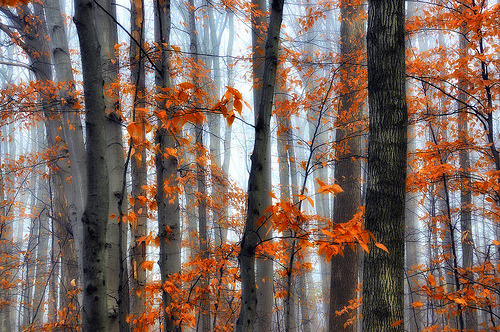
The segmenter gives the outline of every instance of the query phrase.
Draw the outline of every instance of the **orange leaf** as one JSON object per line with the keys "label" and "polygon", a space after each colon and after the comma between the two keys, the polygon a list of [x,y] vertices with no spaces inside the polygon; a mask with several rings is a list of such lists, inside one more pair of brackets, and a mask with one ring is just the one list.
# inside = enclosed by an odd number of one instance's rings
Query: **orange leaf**
{"label": "orange leaf", "polygon": [[402,322],[403,324],[403,320],[400,320],[396,321],[390,326],[394,327],[399,326]]}
{"label": "orange leaf", "polygon": [[195,88],[195,85],[193,83],[189,82],[184,82],[177,85],[180,87],[180,88],[185,90]]}
{"label": "orange leaf", "polygon": [[387,252],[388,254],[389,252],[385,245],[384,245],[380,243],[375,243],[375,246]]}
{"label": "orange leaf", "polygon": [[500,245],[500,242],[496,240],[493,240],[492,243],[494,245]]}
{"label": "orange leaf", "polygon": [[329,193],[336,194],[342,192],[343,192],[343,190],[338,184],[334,184],[328,185],[326,184],[322,181],[318,179],[316,179],[316,180],[320,186],[319,190],[318,188],[318,193]]}
{"label": "orange leaf", "polygon": [[423,306],[423,303],[419,301],[416,301],[412,303],[412,305],[415,309],[416,308]]}
{"label": "orange leaf", "polygon": [[363,250],[367,253],[369,253],[369,249],[367,245],[365,245],[367,244],[363,242],[359,242],[359,243]]}
{"label": "orange leaf", "polygon": [[236,111],[241,115],[242,111],[242,105],[241,100],[237,99],[235,99],[233,103],[233,106]]}
{"label": "orange leaf", "polygon": [[428,281],[430,285],[434,286],[435,284],[435,279],[431,273],[428,278]]}
{"label": "orange leaf", "polygon": [[133,137],[141,137],[142,135],[142,126],[138,123],[132,122],[127,126],[127,130],[129,134]]}
{"label": "orange leaf", "polygon": [[231,126],[233,123],[236,117],[235,118],[234,112],[230,112],[230,113],[226,119],[228,123],[228,126]]}
{"label": "orange leaf", "polygon": [[153,269],[154,261],[145,261],[141,263],[141,268],[144,270],[149,270],[151,271]]}
{"label": "orange leaf", "polygon": [[272,192],[269,192],[269,194],[272,198],[277,199],[276,195]]}

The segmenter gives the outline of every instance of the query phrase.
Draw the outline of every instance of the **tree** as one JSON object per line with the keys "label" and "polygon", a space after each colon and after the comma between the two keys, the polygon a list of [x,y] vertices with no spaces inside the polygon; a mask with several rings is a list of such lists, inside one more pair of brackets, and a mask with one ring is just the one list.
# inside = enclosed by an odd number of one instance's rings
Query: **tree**
{"label": "tree", "polygon": [[257,300],[255,280],[255,253],[260,240],[258,235],[259,223],[266,222],[263,220],[264,212],[268,207],[269,198],[268,185],[270,181],[269,157],[270,153],[270,120],[274,97],[278,59],[278,51],[284,0],[273,0],[272,4],[265,50],[264,72],[262,82],[262,89],[255,127],[255,143],[251,159],[252,163],[248,183],[248,194],[247,213],[240,253],[238,257],[241,268],[241,283],[242,293],[240,314],[236,326],[238,332],[252,331],[256,317],[257,307]]}
{"label": "tree", "polygon": [[[157,183],[156,198],[158,213],[158,232],[160,252],[159,261],[162,290],[163,316],[164,331],[179,331],[177,312],[165,310],[171,305],[172,297],[167,287],[172,275],[181,271],[181,243],[178,186],[177,178],[178,160],[176,152],[177,144],[175,138],[176,130],[171,126],[174,110],[167,106],[165,99],[158,98],[158,121],[155,141],[157,145],[156,160]],[[155,1],[155,39],[158,51],[157,69],[154,75],[158,93],[168,93],[171,87],[170,56],[170,50],[168,46],[170,42],[171,16],[170,0]],[[166,188],[171,189],[167,193]]]}
{"label": "tree", "polygon": [[125,159],[123,151],[123,136],[122,132],[123,120],[121,115],[119,90],[117,86],[118,81],[119,62],[115,50],[115,46],[118,42],[117,25],[114,20],[116,16],[116,3],[112,1],[96,2],[99,8],[95,11],[96,21],[102,26],[102,32],[98,34],[101,50],[100,54],[103,74],[106,112],[106,157],[109,180],[109,218],[106,241],[107,245],[107,293],[109,327],[110,331],[117,331],[126,332],[129,328],[126,317],[130,310],[129,280],[127,264],[127,224],[122,222],[124,214],[127,210],[127,199],[125,165]]}
{"label": "tree", "polygon": [[404,229],[407,146],[407,120],[405,76],[404,1],[398,0],[373,0],[369,2],[368,13],[367,48],[369,116],[368,171],[365,218],[365,228],[374,235],[375,239],[386,246],[389,253],[371,244],[369,253],[365,257],[363,276],[363,330],[374,331],[404,330]]}
{"label": "tree", "polygon": [[132,38],[130,42],[131,80],[133,92],[133,101],[132,122],[139,128],[139,134],[131,137],[131,145],[135,151],[131,159],[132,197],[133,203],[133,219],[131,223],[131,273],[130,277],[132,293],[131,300],[131,313],[137,320],[145,311],[145,301],[146,271],[143,267],[143,263],[146,259],[146,243],[138,239],[147,235],[147,194],[145,189],[147,185],[147,174],[146,125],[147,119],[145,57],[143,53],[144,45],[144,21],[145,17],[143,0],[131,1],[131,32]]}
{"label": "tree", "polygon": [[[362,65],[364,49],[363,8],[362,3],[348,0],[341,3],[340,52],[341,61],[340,72],[342,83],[339,112],[336,123],[336,162],[334,174],[337,183],[344,190],[335,197],[332,220],[336,223],[344,223],[349,221],[358,211],[361,204],[361,136],[363,99]],[[346,307],[350,307],[357,297],[358,279],[358,250],[346,249],[343,256],[332,257],[329,320],[329,331],[357,331],[357,325],[355,321],[345,327],[345,324],[351,320],[346,314],[338,315]]]}
{"label": "tree", "polygon": [[82,314],[83,330],[108,331],[107,306],[106,271],[106,235],[109,207],[109,190],[108,173],[106,163],[105,112],[105,102],[103,92],[103,81],[101,61],[99,56],[100,50],[94,18],[95,3],[88,0],[75,0],[75,22],[80,42],[86,115],[85,119],[87,142],[86,146],[87,162],[87,202],[82,218],[83,228],[83,251],[82,255],[83,281],[83,309]]}

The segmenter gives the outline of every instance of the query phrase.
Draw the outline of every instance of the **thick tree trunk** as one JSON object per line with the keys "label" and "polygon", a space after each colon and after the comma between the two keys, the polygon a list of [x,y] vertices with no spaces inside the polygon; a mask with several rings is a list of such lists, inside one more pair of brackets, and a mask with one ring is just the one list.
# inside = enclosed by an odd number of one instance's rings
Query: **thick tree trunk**
{"label": "thick tree trunk", "polygon": [[[264,85],[263,79],[264,75],[266,41],[265,40],[266,27],[267,23],[265,14],[267,10],[267,0],[252,0],[252,4],[256,7],[252,11],[252,59],[254,84],[253,93],[254,115],[257,123],[259,115],[262,100],[261,96]],[[257,306],[255,332],[268,332],[272,322],[273,296],[274,292],[273,285],[273,261],[265,257],[256,257],[256,284],[257,289],[256,294],[259,305]],[[262,240],[266,240],[272,237],[271,225],[267,222],[258,227],[258,235]],[[266,174],[267,179],[264,183],[263,191],[268,192],[272,191],[271,174]],[[264,202],[264,209],[272,203],[270,197],[266,197],[267,201]],[[266,164],[264,173],[270,172],[271,164]],[[270,156],[266,156],[266,163],[271,163]]]}
{"label": "thick tree trunk", "polygon": [[407,145],[407,114],[405,88],[404,0],[373,0],[369,2],[367,39],[368,89],[370,116],[368,159],[368,171],[365,226],[368,231],[372,232],[377,241],[388,247],[389,253],[370,244],[370,251],[365,257],[363,275],[363,330],[372,332],[383,331],[404,331],[404,233]]}
{"label": "thick tree trunk", "polygon": [[[178,184],[177,178],[178,160],[176,155],[168,152],[177,148],[175,133],[172,128],[168,129],[167,124],[172,118],[174,111],[165,107],[165,102],[160,100],[157,105],[159,109],[166,111],[166,118],[158,118],[158,129],[156,133],[156,142],[158,146],[158,151],[156,155],[157,187],[156,199],[158,208],[158,226],[160,249],[159,265],[162,285],[169,281],[170,275],[181,272],[181,243],[179,205],[178,193],[175,188],[169,194],[165,192],[164,187],[176,188]],[[154,1],[155,27],[155,41],[159,50],[159,59],[156,66],[161,69],[155,73],[155,81],[158,89],[166,89],[171,88],[170,77],[169,49],[170,31],[171,26],[170,1]],[[180,331],[180,327],[174,322],[177,318],[175,312],[171,314],[165,311],[163,315],[163,321],[164,331]],[[162,296],[164,308],[169,307],[173,299],[164,286]]]}
{"label": "thick tree trunk", "polygon": [[[65,102],[61,103],[64,110],[62,117],[64,121],[60,121],[55,115],[54,110],[50,107],[52,100],[47,99],[45,94],[41,94],[42,98],[42,109],[44,113],[47,141],[50,147],[68,146],[70,153],[71,168],[67,160],[62,159],[54,163],[58,170],[54,173],[56,181],[64,187],[66,200],[71,208],[72,220],[70,224],[65,224],[60,228],[62,237],[66,243],[62,248],[64,255],[63,259],[68,263],[62,265],[63,284],[62,289],[69,290],[73,288],[69,283],[72,279],[78,278],[75,255],[75,241],[81,254],[82,234],[82,228],[78,216],[81,216],[83,199],[79,194],[82,187],[86,188],[84,184],[79,182],[86,173],[78,168],[81,157],[75,152],[74,141],[81,142],[82,152],[84,156],[83,139],[81,132],[81,125],[77,116],[68,118],[69,114],[75,113],[73,105],[76,100],[68,94],[66,90],[73,86],[72,80],[61,93]],[[34,27],[29,25],[31,21],[23,18],[33,14],[27,6],[23,6],[18,12],[18,16],[13,16],[12,19],[19,24],[17,30],[30,31],[24,37],[24,50],[30,59],[36,77],[40,84],[51,85],[52,73],[50,66],[49,50],[46,39],[45,20],[41,5],[35,3],[34,7],[35,13],[43,23]],[[56,71],[56,79],[60,81],[60,73],[67,73],[60,68],[66,64],[58,60],[64,49],[59,49],[60,33],[56,27],[49,25],[54,36],[51,46],[53,53]],[[78,319],[74,312],[70,313],[69,304],[73,300],[72,308],[77,309],[76,297],[72,298],[64,290],[61,294],[61,306],[67,325],[78,324]],[[47,5],[46,16],[50,19],[54,13],[61,14],[57,7]],[[73,141],[66,141],[65,128],[69,131]],[[72,180],[76,181],[76,185],[66,180],[67,174],[72,174]],[[73,242],[68,238],[72,232]],[[63,214],[67,216],[69,210],[65,210]],[[73,130],[68,130],[69,126],[73,126]],[[71,74],[71,65],[68,70]],[[61,197],[57,199],[65,199]]]}
{"label": "thick tree trunk", "polygon": [[[236,331],[241,332],[253,331],[257,310],[257,293],[255,275],[255,252],[260,240],[258,234],[259,228],[258,221],[264,214],[265,209],[270,205],[269,187],[271,182],[270,175],[270,121],[273,104],[278,59],[279,37],[281,28],[284,0],[273,0],[271,7],[271,12],[265,55],[264,71],[262,86],[261,100],[256,118],[254,149],[251,158],[251,167],[248,185],[248,199],[246,223],[238,259],[240,264],[242,292],[240,314],[236,324]],[[267,313],[264,315],[271,315],[271,312]],[[265,327],[269,329],[269,325]]]}
{"label": "thick tree trunk", "polygon": [[[63,182],[64,187],[68,204],[70,220],[76,244],[76,248],[79,258],[79,267],[81,265],[82,227],[80,221],[86,203],[87,181],[86,158],[82,126],[78,110],[74,107],[77,101],[75,92],[74,80],[65,28],[58,0],[44,0],[44,6],[49,38],[50,53],[52,57],[54,65],[55,81],[63,86],[59,92],[59,107],[61,107],[61,122],[62,134],[57,132],[59,125],[54,123],[54,135],[62,136],[68,148],[69,157],[71,166],[64,165],[71,177],[71,184],[68,180]],[[44,36],[40,36],[42,42],[45,40]],[[68,176],[66,175],[63,180]]]}
{"label": "thick tree trunk", "polygon": [[118,331],[127,332],[130,326],[126,321],[126,315],[130,314],[129,303],[129,295],[127,259],[127,223],[121,222],[122,217],[127,210],[127,199],[125,180],[125,160],[123,150],[122,127],[122,118],[119,112],[120,105],[118,89],[112,89],[112,84],[118,82],[118,62],[115,55],[115,46],[118,41],[116,24],[113,20],[116,15],[116,6],[114,1],[98,1],[99,5],[95,12],[96,20],[100,24],[102,32],[98,34],[99,42],[101,46],[101,52],[100,56],[104,81],[106,116],[106,124],[105,122],[107,164],[109,180],[109,216],[107,232],[107,300],[109,327],[110,332]]}
{"label": "thick tree trunk", "polygon": [[[67,204],[67,211],[65,215],[70,217],[62,219],[70,224],[62,227],[64,243],[62,261],[67,260],[68,264],[62,264],[62,273],[67,275],[64,279],[62,287],[68,290],[74,288],[68,282],[81,277],[82,226],[80,222],[86,200],[85,194],[87,190],[86,167],[86,158],[81,121],[78,112],[74,107],[76,102],[74,80],[65,28],[58,0],[46,0],[44,3],[45,15],[49,37],[50,52],[54,65],[55,81],[63,86],[59,93],[58,103],[61,108],[61,121],[54,120],[48,117],[46,123],[48,139],[49,144],[54,141],[53,137],[58,135],[63,139],[60,144],[67,145],[70,163],[65,160],[58,163],[59,173],[54,175],[58,177],[57,182],[63,186]],[[62,293],[63,304],[68,304],[77,298],[70,299]],[[72,229],[73,241],[68,238],[68,229]],[[72,324],[76,322],[74,314],[70,314]],[[71,174],[71,182],[67,181],[67,174]],[[62,133],[57,130],[62,127]],[[74,268],[76,261],[78,267]],[[44,41],[44,35],[40,37]]]}
{"label": "thick tree trunk", "polygon": [[[343,88],[347,93],[343,94],[340,101],[340,107],[336,125],[336,143],[340,148],[336,151],[335,180],[344,191],[337,194],[334,201],[333,223],[347,223],[359,210],[361,203],[361,162],[359,158],[361,154],[361,128],[363,100],[363,90],[361,78],[358,74],[362,65],[360,57],[364,49],[364,22],[363,18],[364,8],[361,3],[353,4],[349,1],[343,1],[341,7],[341,53],[342,61],[340,72]],[[329,331],[357,331],[357,322],[344,326],[351,317],[347,314],[337,315],[335,311],[341,311],[357,298],[358,278],[358,251],[347,247],[342,256],[338,255],[332,258],[331,271],[329,322]]]}
{"label": "thick tree trunk", "polygon": [[109,208],[109,191],[108,174],[106,161],[105,116],[105,102],[103,92],[103,79],[101,62],[99,56],[100,50],[94,18],[94,9],[96,5],[90,0],[75,0],[75,15],[74,19],[77,29],[80,45],[86,113],[85,117],[87,144],[86,148],[87,164],[87,203],[82,217],[83,229],[83,307],[82,311],[83,331],[108,331],[106,273],[106,236]]}
{"label": "thick tree trunk", "polygon": [[[253,93],[254,114],[256,123],[261,105],[261,96],[264,84],[263,81],[265,61],[266,35],[266,16],[263,14],[267,12],[267,1],[263,0],[253,0],[252,2],[255,7],[252,13],[252,57],[254,84]],[[256,257],[256,278],[257,292],[256,294],[259,305],[257,306],[255,332],[261,332],[267,331],[271,325],[272,320],[273,298],[273,261],[265,257]],[[266,222],[258,228],[259,236],[263,241],[272,237],[271,225]],[[271,191],[272,185],[268,174],[269,180],[265,182],[268,188],[261,188],[266,191]],[[271,204],[270,198],[268,198],[266,206]],[[266,157],[266,162],[270,164],[270,158]],[[265,168],[270,170],[270,165],[266,165]]]}

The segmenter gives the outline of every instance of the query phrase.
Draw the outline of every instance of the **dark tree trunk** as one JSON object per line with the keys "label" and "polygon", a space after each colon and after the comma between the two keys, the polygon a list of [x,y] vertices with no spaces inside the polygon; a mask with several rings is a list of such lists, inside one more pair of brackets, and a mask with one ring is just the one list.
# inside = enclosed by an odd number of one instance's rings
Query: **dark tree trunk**
{"label": "dark tree trunk", "polygon": [[271,13],[266,44],[264,71],[259,109],[256,119],[254,148],[251,158],[251,167],[248,185],[248,199],[246,223],[238,259],[241,267],[241,286],[242,290],[240,314],[236,326],[236,332],[248,332],[253,331],[257,308],[257,293],[255,275],[255,254],[259,241],[257,222],[264,213],[265,209],[271,204],[267,188],[271,181],[269,168],[270,148],[270,121],[273,104],[278,59],[279,37],[281,28],[284,0],[273,0],[271,7]]}
{"label": "dark tree trunk", "polygon": [[370,244],[370,252],[365,256],[363,282],[363,331],[404,331],[404,231],[407,143],[407,114],[405,90],[405,73],[404,0],[373,0],[369,2],[367,41],[368,89],[370,112],[370,120],[368,158],[368,172],[366,206],[366,229],[374,234],[376,240],[388,247],[389,253]]}
{"label": "dark tree trunk", "polygon": [[105,104],[103,92],[103,78],[100,57],[100,47],[94,22],[94,3],[90,0],[75,0],[75,15],[74,19],[79,37],[83,76],[84,93],[86,112],[86,130],[87,144],[86,148],[87,162],[87,203],[82,217],[83,229],[83,305],[82,318],[84,331],[108,331],[106,275],[106,234],[108,218],[109,201],[108,192],[108,176],[106,163],[105,114]]}

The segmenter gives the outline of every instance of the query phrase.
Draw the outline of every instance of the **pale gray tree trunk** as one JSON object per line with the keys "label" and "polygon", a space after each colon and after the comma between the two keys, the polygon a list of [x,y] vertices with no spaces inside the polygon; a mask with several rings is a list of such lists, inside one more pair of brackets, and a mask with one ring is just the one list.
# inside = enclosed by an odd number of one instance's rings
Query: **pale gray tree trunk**
{"label": "pale gray tree trunk", "polygon": [[[262,99],[261,98],[262,91],[265,86],[263,81],[265,65],[265,51],[266,47],[265,34],[266,20],[267,4],[267,0],[253,0],[252,3],[255,6],[252,12],[252,58],[254,83],[253,94],[254,113],[256,124],[258,120]],[[256,321],[255,332],[267,332],[272,324],[272,314],[274,298],[274,291],[273,262],[271,258],[258,256],[256,258],[256,274],[257,298],[258,304],[256,314]],[[264,241],[272,238],[272,232],[270,223],[266,222],[258,228],[258,236]],[[272,191],[272,186],[270,174],[266,174],[267,179],[262,189],[268,192]],[[264,166],[266,172],[270,172],[270,154],[265,159],[265,162],[269,164]],[[272,203],[270,197],[266,197],[263,202],[265,206],[264,209]]]}
{"label": "pale gray tree trunk", "polygon": [[[205,148],[203,144],[203,123],[194,123],[196,166],[196,184],[197,182],[196,204],[198,208],[198,223],[199,257],[202,259],[208,259],[208,244],[207,221],[206,181],[205,171],[200,163],[204,158],[204,152]],[[188,0],[190,48],[191,56],[195,66],[199,65],[198,46],[195,17],[195,9],[194,0]],[[198,328],[199,331],[210,331],[210,300],[205,292],[200,299],[199,323]],[[200,288],[205,288],[209,282],[209,275],[203,275],[201,279]],[[197,108],[200,102],[200,97],[194,95],[193,107],[193,111],[198,111]],[[194,85],[198,88],[203,78],[193,75]],[[209,25],[205,25],[207,31]]]}
{"label": "pale gray tree trunk", "polygon": [[[406,307],[409,311],[409,317],[408,328],[410,332],[416,332],[421,330],[425,326],[424,315],[424,309],[417,307],[413,307],[411,304],[418,301],[424,303],[425,299],[419,294],[419,287],[424,281],[420,276],[417,270],[413,270],[420,263],[423,252],[421,251],[420,234],[421,227],[420,227],[418,211],[418,201],[419,197],[417,193],[411,192],[406,192],[406,199],[405,222],[406,227],[405,234],[406,249],[405,258],[405,266],[408,291],[408,299]],[[416,139],[414,126],[409,126],[408,146],[409,154],[410,159],[416,151]]]}
{"label": "pale gray tree trunk", "polygon": [[[271,181],[270,176],[270,122],[273,105],[278,59],[279,40],[283,11],[284,0],[273,0],[271,7],[271,13],[269,22],[265,53],[264,73],[262,81],[261,101],[256,115],[255,136],[255,144],[251,159],[251,167],[248,185],[248,193],[247,214],[244,232],[241,244],[241,250],[238,257],[240,267],[242,292],[240,314],[236,324],[236,332],[249,332],[253,330],[257,314],[257,308],[267,304],[263,303],[257,306],[257,293],[255,275],[255,252],[260,241],[258,220],[264,215],[264,211],[271,204],[269,194]],[[263,315],[271,315],[271,311],[260,313],[261,320]],[[272,279],[266,282],[271,283]],[[269,329],[270,325],[265,328]]]}
{"label": "pale gray tree trunk", "polygon": [[107,290],[108,294],[107,301],[109,324],[109,331],[129,331],[129,325],[126,321],[126,316],[129,312],[129,295],[127,259],[127,229],[128,223],[121,222],[123,216],[127,209],[127,200],[125,180],[125,160],[123,150],[122,128],[123,122],[119,109],[120,108],[119,93],[117,88],[112,89],[112,84],[118,82],[118,60],[115,55],[115,46],[118,41],[116,24],[113,20],[116,16],[116,6],[115,1],[99,1],[95,14],[101,28],[98,36],[101,47],[101,59],[105,93],[106,120],[105,127],[107,146],[106,144],[107,163],[109,182],[109,218],[106,238],[107,244]]}
{"label": "pale gray tree trunk", "polygon": [[82,217],[83,229],[83,299],[82,318],[84,331],[108,331],[106,273],[106,241],[109,206],[109,188],[108,173],[106,164],[105,111],[105,102],[103,92],[103,77],[100,56],[100,45],[98,40],[94,17],[95,3],[90,0],[75,0],[75,22],[80,43],[86,116],[85,120],[86,124],[87,203]]}
{"label": "pale gray tree trunk", "polygon": [[[48,289],[48,271],[47,267],[48,259],[48,250],[50,226],[49,225],[49,212],[47,206],[49,199],[48,184],[40,180],[39,186],[36,190],[37,195],[36,199],[38,203],[37,206],[38,219],[37,217],[38,229],[38,234],[35,234],[36,248],[36,270],[34,284],[34,293],[32,306],[33,316],[30,320],[31,323],[35,329],[40,329],[43,323],[44,316],[46,289]],[[39,126],[35,127],[36,141],[40,146],[44,146],[43,129]]]}
{"label": "pale gray tree trunk", "polygon": [[[201,163],[203,159],[206,159],[205,153],[205,149],[203,141],[203,123],[194,123],[195,147],[196,163],[196,185],[197,183],[196,204],[198,212],[197,218],[198,220],[198,237],[199,243],[198,248],[199,250],[198,254],[201,260],[209,258],[208,245],[207,220],[206,178],[204,169]],[[198,46],[195,17],[195,9],[194,0],[188,0],[188,7],[190,46],[190,50],[192,59],[195,66],[200,65],[198,53]],[[199,307],[200,305],[198,331],[210,331],[210,300],[207,294],[203,293],[200,299]],[[201,289],[206,288],[209,282],[209,275],[202,275],[200,285]],[[200,103],[200,97],[196,95],[193,101],[193,112],[199,111],[197,108]],[[193,74],[194,85],[199,89],[199,85],[204,79]],[[208,25],[205,25],[205,30],[208,30]]]}
{"label": "pale gray tree trunk", "polygon": [[[177,179],[178,161],[177,156],[167,152],[167,149],[176,149],[177,145],[172,128],[167,129],[167,121],[171,120],[174,113],[173,109],[167,109],[164,101],[160,100],[157,106],[159,110],[166,111],[165,117],[158,117],[158,129],[156,133],[156,141],[159,150],[156,156],[157,188],[156,198],[158,209],[158,227],[160,246],[160,254],[159,261],[161,280],[163,284],[175,273],[179,273],[181,268],[181,243],[179,205],[179,199],[178,194],[175,190],[168,194],[164,191],[164,186],[177,187],[178,183]],[[158,89],[166,89],[171,88],[170,75],[170,60],[169,49],[171,22],[170,1],[154,1],[155,27],[155,40],[159,52],[157,66],[160,70],[155,72],[155,82]],[[180,331],[180,327],[175,324],[175,312],[172,316],[164,312],[163,326],[165,331]],[[164,307],[169,307],[172,300],[171,296],[164,288],[162,296]]]}
{"label": "pale gray tree trunk", "polygon": [[372,232],[377,241],[385,245],[389,251],[388,253],[370,243],[370,253],[365,255],[363,271],[363,331],[377,332],[394,331],[404,331],[404,225],[407,156],[407,111],[405,89],[405,42],[404,38],[405,8],[404,0],[371,0],[368,6],[367,50],[369,111],[368,168],[365,219],[365,226],[368,231]]}
{"label": "pale gray tree trunk", "polygon": [[[289,155],[290,149],[293,149],[293,141],[289,141],[289,137],[288,132],[292,129],[289,127],[290,121],[286,117],[291,116],[288,114],[282,114],[281,111],[277,115],[277,120],[278,126],[283,127],[284,131],[278,136],[277,143],[278,156],[279,160],[279,178],[280,198],[282,201],[291,203],[294,201],[290,193],[291,189],[297,194],[296,181],[290,186],[290,164],[293,157],[291,152]],[[296,308],[294,304],[294,288],[292,282],[292,272],[293,260],[290,258],[290,264],[285,267],[287,270],[286,277],[282,280],[285,296],[283,306],[283,311],[285,327],[285,331],[297,331]],[[286,231],[283,235],[288,248],[289,256],[291,258],[295,255],[294,240],[294,231]]]}
{"label": "pale gray tree trunk", "polygon": [[[33,8],[35,15],[41,19],[42,24],[34,26],[30,26],[30,19],[23,19],[34,14],[27,5],[18,9],[17,15],[10,11],[3,11],[14,22],[14,28],[20,31],[29,31],[24,36],[23,48],[30,60],[36,78],[40,84],[51,85],[52,73],[50,66],[49,49],[47,44],[45,24],[42,8],[39,4],[34,4]],[[64,115],[76,113],[73,105],[76,99],[67,95],[62,104],[68,112],[63,112],[63,121],[59,120],[50,105],[52,100],[47,99],[45,94],[41,94],[42,98],[42,108],[45,118],[45,124],[47,136],[47,142],[50,147],[67,146],[71,149],[71,144],[65,140],[64,128],[68,128],[73,125]],[[75,198],[80,191],[81,186],[78,185],[78,180],[84,172],[75,172],[76,177],[73,180],[77,181],[77,186],[73,186],[66,178],[76,168],[70,167],[67,160],[62,159],[55,163],[58,170],[55,174],[59,182],[65,186],[66,197]],[[81,226],[76,217],[78,215],[76,206],[81,205],[68,198],[68,202],[74,207],[73,212],[73,219],[71,225],[64,226],[64,233],[68,235],[68,229],[70,229],[77,244],[82,244],[81,231]],[[77,278],[76,269],[73,268],[76,264],[70,262],[67,269],[65,265],[62,270],[71,273],[73,279]],[[67,323],[70,325],[77,322],[76,316],[68,316]],[[70,261],[74,255],[74,251],[68,251],[65,256]],[[75,121],[72,132],[78,133],[77,123]],[[79,165],[76,159],[71,165]],[[70,290],[69,284],[62,286]],[[83,138],[81,138],[81,143],[83,147]],[[65,305],[65,300],[60,303]],[[57,62],[55,68],[59,68]],[[58,29],[53,29],[50,31],[55,31]]]}
{"label": "pale gray tree trunk", "polygon": [[[62,256],[62,260],[76,255],[70,252],[75,249],[79,268],[75,269],[70,265],[62,264],[62,271],[69,274],[65,281],[81,278],[82,251],[82,226],[80,221],[86,201],[87,182],[86,175],[86,158],[82,126],[80,116],[75,108],[76,103],[74,79],[65,28],[58,0],[45,0],[44,5],[49,41],[50,54],[54,64],[54,81],[64,86],[59,91],[58,102],[61,108],[61,122],[48,119],[47,126],[47,133],[52,136],[58,135],[64,139],[60,144],[67,143],[70,164],[65,161],[60,163],[61,173],[59,183],[63,186],[66,198],[70,226],[60,229],[66,233],[68,228],[73,232],[74,244],[67,243],[63,250],[70,250],[68,256]],[[68,289],[73,288],[69,283],[62,286]],[[71,174],[71,182],[67,181],[67,174]],[[58,132],[58,127],[62,127],[62,133]]]}

